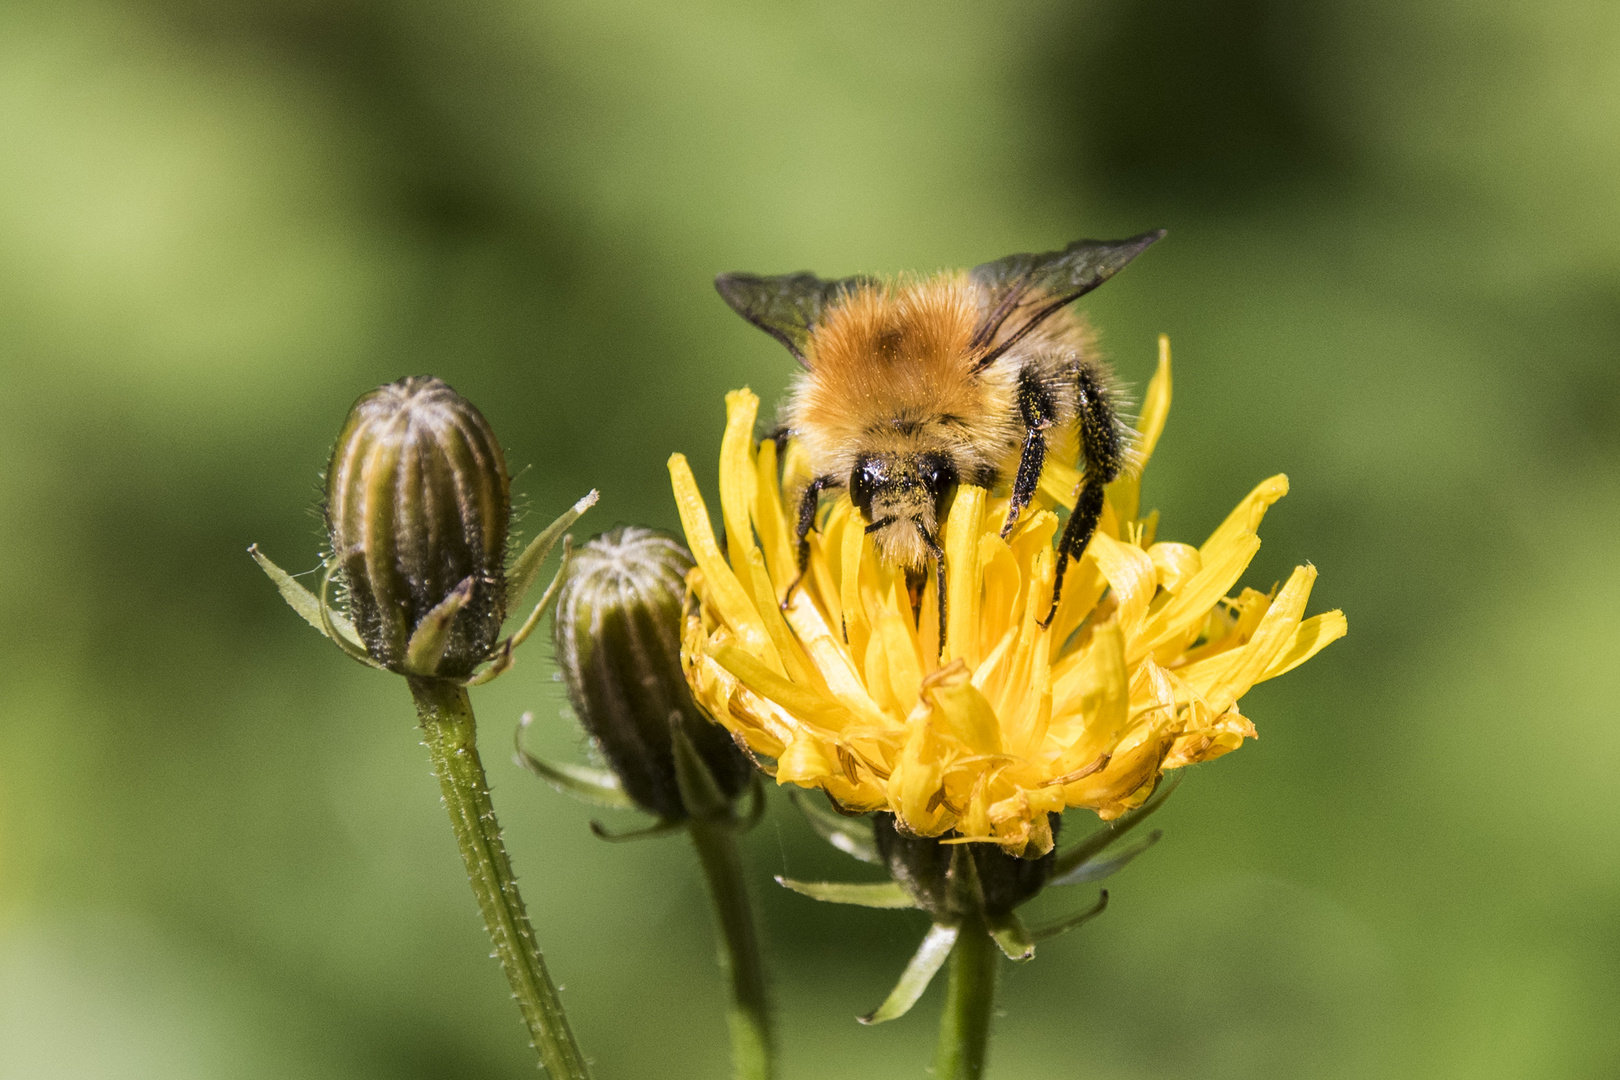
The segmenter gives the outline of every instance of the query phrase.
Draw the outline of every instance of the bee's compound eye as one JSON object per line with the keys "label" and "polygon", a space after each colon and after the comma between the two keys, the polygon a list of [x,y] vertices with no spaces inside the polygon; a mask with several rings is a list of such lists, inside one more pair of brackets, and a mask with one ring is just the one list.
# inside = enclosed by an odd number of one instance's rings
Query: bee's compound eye
{"label": "bee's compound eye", "polygon": [[877,492],[888,481],[888,471],[885,462],[876,457],[864,456],[857,460],[849,481],[849,490],[852,503],[865,518],[870,522],[872,501]]}
{"label": "bee's compound eye", "polygon": [[925,454],[918,460],[919,476],[927,491],[936,499],[940,498],[950,486],[958,482],[958,474],[954,465],[948,458],[938,454]]}
{"label": "bee's compound eye", "polygon": [[959,480],[959,474],[953,462],[943,455],[932,453],[921,456],[918,465],[920,479],[934,502],[936,522],[943,519],[949,496],[954,486]]}

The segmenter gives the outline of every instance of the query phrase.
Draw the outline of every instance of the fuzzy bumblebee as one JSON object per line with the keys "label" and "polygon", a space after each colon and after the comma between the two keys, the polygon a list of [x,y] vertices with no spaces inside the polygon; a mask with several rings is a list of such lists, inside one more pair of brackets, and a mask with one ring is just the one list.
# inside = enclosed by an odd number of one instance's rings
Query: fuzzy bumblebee
{"label": "fuzzy bumblebee", "polygon": [[[912,571],[944,560],[939,528],[959,483],[992,489],[1010,482],[1011,499],[1000,535],[1008,537],[1036,491],[1049,450],[1084,469],[1059,546],[1057,580],[1046,622],[1057,609],[1068,561],[1079,558],[1099,522],[1105,487],[1125,465],[1128,430],[1116,412],[1110,372],[1095,352],[1093,334],[1069,304],[1104,283],[1165,233],[1161,230],[1118,241],[1079,240],[1056,252],[1013,255],[966,270],[892,281],[860,277],[826,281],[806,272],[772,277],[726,273],[715,280],[718,292],[739,314],[783,343],[803,366],[784,409],[782,436],[796,440],[807,456],[812,476],[797,496],[798,565],[804,571],[821,492],[844,487],[885,559]],[[936,584],[942,608],[946,593],[942,574]]]}

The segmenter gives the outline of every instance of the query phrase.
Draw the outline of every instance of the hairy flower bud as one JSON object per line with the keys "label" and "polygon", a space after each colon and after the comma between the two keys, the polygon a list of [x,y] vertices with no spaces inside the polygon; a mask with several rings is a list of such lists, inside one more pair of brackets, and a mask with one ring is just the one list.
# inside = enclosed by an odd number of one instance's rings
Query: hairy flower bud
{"label": "hairy flower bud", "polygon": [[489,655],[505,616],[504,560],[510,513],[509,478],[500,445],[480,412],[441,380],[430,376],[413,376],[380,387],[357,400],[338,439],[327,473],[326,521],[338,578],[346,590],[350,617],[372,660],[403,674],[465,679]]}
{"label": "hairy flower bud", "polygon": [[[893,879],[902,886],[918,906],[931,913],[937,921],[950,921],[977,914],[994,920],[1012,913],[1013,909],[1040,892],[1051,875],[1056,856],[1055,848],[1039,858],[1025,859],[1008,854],[997,845],[987,843],[945,844],[938,838],[909,835],[896,830],[894,814],[883,812],[873,815],[875,844]],[[970,859],[976,872],[977,886],[960,880],[960,859]],[[1049,820],[1055,836],[1061,820],[1053,814]]]}
{"label": "hairy flower bud", "polygon": [[743,792],[749,781],[752,769],[723,728],[708,721],[695,704],[681,668],[680,645],[685,577],[694,564],[690,553],[674,539],[643,527],[621,527],[591,540],[574,553],[559,595],[554,623],[556,654],[574,709],[629,795],[639,806],[669,821],[688,817],[677,776],[672,739],[677,724],[727,800]]}

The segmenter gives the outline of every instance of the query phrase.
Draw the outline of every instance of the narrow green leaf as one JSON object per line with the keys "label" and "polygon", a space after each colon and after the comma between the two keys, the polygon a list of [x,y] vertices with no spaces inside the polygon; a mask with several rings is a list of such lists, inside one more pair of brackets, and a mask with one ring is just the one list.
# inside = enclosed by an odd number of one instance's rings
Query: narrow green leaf
{"label": "narrow green leaf", "polygon": [[873,1025],[889,1021],[905,1015],[921,996],[937,972],[944,964],[957,940],[959,928],[935,923],[930,929],[890,995],[875,1011],[858,1019],[862,1024]]}
{"label": "narrow green leaf", "polygon": [[1109,846],[1122,838],[1159,808],[1179,786],[1185,774],[1178,772],[1174,777],[1161,783],[1158,789],[1142,806],[1095,831],[1074,846],[1059,853],[1054,863],[1051,881],[1061,879],[1099,854]]}
{"label": "narrow green leaf", "polygon": [[[320,601],[312,592],[274,563],[254,544],[247,549],[250,555],[276,586],[286,603],[308,623],[323,634],[327,634],[326,623],[322,618]],[[339,612],[329,611],[328,617],[333,627],[353,645],[359,647],[361,643],[349,620]]]}
{"label": "narrow green leaf", "polygon": [[819,901],[887,909],[912,908],[916,906],[910,895],[897,882],[869,883],[849,883],[805,882],[777,876],[775,880],[784,887]]}
{"label": "narrow green leaf", "polygon": [[614,809],[633,809],[637,806],[623,788],[617,776],[610,771],[575,764],[550,762],[528,751],[523,742],[524,735],[533,718],[531,713],[523,713],[514,739],[517,763],[545,780],[556,790],[597,806]]}
{"label": "narrow green leaf", "polygon": [[1164,836],[1162,830],[1154,830],[1148,837],[1106,858],[1096,858],[1083,863],[1059,877],[1048,879],[1047,885],[1069,885],[1106,879],[1122,869],[1139,855],[1153,846]]}
{"label": "narrow green leaf", "polygon": [[1091,908],[1040,927],[1029,929],[1028,934],[1032,944],[1050,940],[1089,921],[1102,913],[1108,905],[1109,895],[1107,890],[1100,891],[1098,902]]}
{"label": "narrow green leaf", "polygon": [[1010,913],[989,924],[991,937],[1009,959],[1021,962],[1032,958],[1034,954],[1035,942],[1015,914]]}
{"label": "narrow green leaf", "polygon": [[883,861],[877,850],[870,819],[866,817],[848,817],[837,812],[808,793],[795,788],[790,790],[790,799],[803,815],[816,833],[837,849],[865,863],[881,865]]}
{"label": "narrow green leaf", "polygon": [[520,606],[527,593],[539,576],[541,566],[560,537],[588,509],[596,503],[599,497],[598,492],[594,489],[550,524],[528,544],[512,565],[507,575],[507,610],[512,610]]}

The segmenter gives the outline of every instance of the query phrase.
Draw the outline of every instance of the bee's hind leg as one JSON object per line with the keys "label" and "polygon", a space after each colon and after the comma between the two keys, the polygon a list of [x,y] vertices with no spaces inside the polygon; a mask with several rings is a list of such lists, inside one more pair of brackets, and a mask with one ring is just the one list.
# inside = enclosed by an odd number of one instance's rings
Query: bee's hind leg
{"label": "bee's hind leg", "polygon": [[1021,513],[1031,500],[1039,484],[1047,448],[1045,433],[1056,422],[1056,404],[1050,392],[1026,369],[1020,376],[1018,395],[1021,417],[1027,430],[1012,488],[1007,518],[1001,533],[1003,540],[1010,535]]}
{"label": "bee's hind leg", "polygon": [[1084,474],[1074,507],[1058,545],[1056,574],[1051,606],[1040,626],[1047,627],[1054,616],[1060,599],[1068,562],[1080,558],[1096,529],[1103,508],[1106,485],[1118,475],[1123,465],[1124,448],[1117,419],[1098,371],[1091,366],[1082,366],[1077,373],[1077,423]]}
{"label": "bee's hind leg", "polygon": [[810,551],[808,535],[814,529],[820,494],[826,488],[839,486],[839,482],[832,476],[821,476],[813,479],[805,488],[800,497],[796,526],[796,548],[797,573],[784,594],[781,606],[785,611],[793,594],[804,578],[807,568]]}

